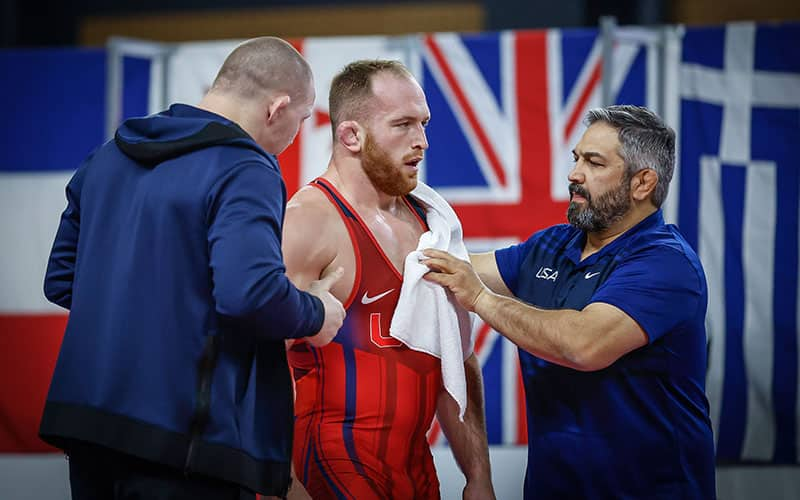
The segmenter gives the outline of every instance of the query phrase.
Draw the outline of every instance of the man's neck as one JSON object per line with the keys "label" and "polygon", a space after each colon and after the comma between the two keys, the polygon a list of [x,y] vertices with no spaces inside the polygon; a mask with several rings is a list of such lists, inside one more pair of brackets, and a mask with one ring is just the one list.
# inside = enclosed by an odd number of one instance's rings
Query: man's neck
{"label": "man's neck", "polygon": [[206,110],[221,116],[235,123],[253,138],[256,138],[256,127],[253,126],[245,111],[247,107],[237,100],[232,97],[209,93],[197,105],[198,108]]}
{"label": "man's neck", "polygon": [[599,251],[625,233],[657,210],[652,204],[649,203],[639,206],[634,205],[625,216],[610,227],[601,231],[586,233],[586,241],[581,256],[582,260]]}

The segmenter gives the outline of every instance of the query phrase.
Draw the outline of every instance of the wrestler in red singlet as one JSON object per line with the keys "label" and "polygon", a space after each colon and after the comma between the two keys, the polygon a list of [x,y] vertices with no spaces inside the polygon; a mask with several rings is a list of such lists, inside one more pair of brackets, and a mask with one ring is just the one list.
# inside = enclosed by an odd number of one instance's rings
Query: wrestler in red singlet
{"label": "wrestler in red singlet", "polygon": [[[397,303],[403,278],[384,253],[365,223],[329,182],[320,178],[311,183],[324,193],[338,210],[348,230],[355,253],[356,270],[354,287],[345,303],[347,315],[343,326],[333,342],[318,350],[305,343],[295,344],[288,354],[296,382],[294,461],[295,472],[313,498],[386,499],[439,498],[439,485],[426,435],[435,412],[437,399],[442,389],[440,361],[430,355],[412,350],[388,335],[392,315]],[[419,214],[405,198],[409,209],[419,218]],[[428,229],[420,217],[423,231]]]}

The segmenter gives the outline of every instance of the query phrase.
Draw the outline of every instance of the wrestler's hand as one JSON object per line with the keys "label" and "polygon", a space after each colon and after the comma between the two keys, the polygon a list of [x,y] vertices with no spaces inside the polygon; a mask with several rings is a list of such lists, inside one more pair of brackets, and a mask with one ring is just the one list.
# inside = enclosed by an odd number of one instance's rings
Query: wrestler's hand
{"label": "wrestler's hand", "polygon": [[344,273],[343,267],[339,267],[334,271],[311,283],[308,288],[308,292],[320,298],[324,306],[325,316],[323,324],[319,332],[313,336],[307,337],[307,341],[314,347],[321,347],[327,345],[335,337],[342,325],[345,315],[345,311],[341,302],[330,293],[330,289],[334,283],[340,279]]}
{"label": "wrestler's hand", "polygon": [[496,498],[495,493],[492,486],[491,481],[479,483],[473,482],[467,483],[462,493],[462,500],[495,500]]}
{"label": "wrestler's hand", "polygon": [[307,491],[303,485],[296,477],[292,472],[292,483],[287,495],[286,500],[312,500],[312,498]]}
{"label": "wrestler's hand", "polygon": [[433,249],[427,249],[422,252],[427,258],[420,261],[432,270],[423,277],[427,280],[439,284],[449,289],[464,308],[473,312],[480,296],[489,292],[472,267],[470,263],[459,259],[446,252]]}

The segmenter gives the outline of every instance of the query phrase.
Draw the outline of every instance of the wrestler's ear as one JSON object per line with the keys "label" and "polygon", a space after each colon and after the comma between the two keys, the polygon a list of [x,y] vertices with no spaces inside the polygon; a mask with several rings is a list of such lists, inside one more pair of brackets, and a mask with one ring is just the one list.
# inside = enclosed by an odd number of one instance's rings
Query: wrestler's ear
{"label": "wrestler's ear", "polygon": [[340,122],[336,129],[336,133],[337,141],[352,153],[360,153],[362,146],[362,142],[364,138],[364,133],[360,125],[354,119]]}

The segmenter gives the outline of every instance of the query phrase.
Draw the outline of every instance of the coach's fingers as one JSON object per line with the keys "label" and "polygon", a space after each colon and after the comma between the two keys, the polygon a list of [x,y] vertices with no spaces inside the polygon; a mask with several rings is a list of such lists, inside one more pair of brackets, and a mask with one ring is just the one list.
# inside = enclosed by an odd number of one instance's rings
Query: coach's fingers
{"label": "coach's fingers", "polygon": [[469,263],[461,260],[448,253],[432,249],[423,251],[423,253],[430,252],[430,257],[420,260],[420,262],[428,266],[429,268],[448,273],[453,273],[469,265]]}
{"label": "coach's fingers", "polygon": [[444,251],[433,249],[432,248],[423,250],[423,254],[429,259],[426,260],[433,260],[441,265],[451,270],[457,266],[463,261],[449,253]]}
{"label": "coach's fingers", "polygon": [[440,250],[433,248],[427,248],[422,251],[423,254],[428,257],[441,259],[454,258],[452,255],[445,251]]}
{"label": "coach's fingers", "polygon": [[423,277],[423,279],[447,287],[449,280],[448,281],[449,276],[445,274],[438,272],[432,271],[427,273]]}
{"label": "coach's fingers", "polygon": [[344,268],[340,266],[332,272],[330,272],[317,281],[317,288],[320,290],[329,291],[332,286],[343,276],[344,272]]}
{"label": "coach's fingers", "polygon": [[452,269],[450,268],[449,264],[446,260],[439,258],[429,258],[419,261],[433,271],[447,273],[451,273]]}

